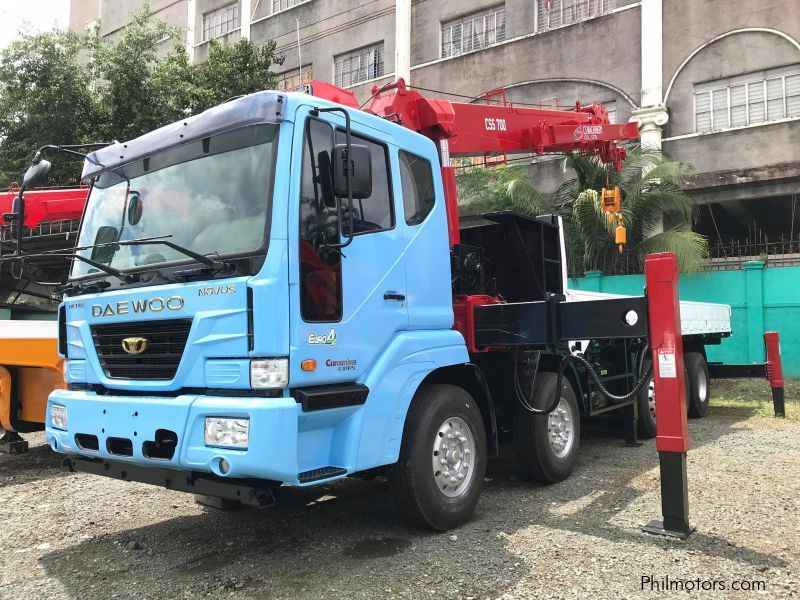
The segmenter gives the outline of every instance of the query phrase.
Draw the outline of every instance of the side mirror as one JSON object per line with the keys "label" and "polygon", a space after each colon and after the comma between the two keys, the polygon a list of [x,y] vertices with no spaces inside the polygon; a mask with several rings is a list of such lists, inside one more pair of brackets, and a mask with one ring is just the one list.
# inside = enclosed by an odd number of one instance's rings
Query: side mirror
{"label": "side mirror", "polygon": [[97,232],[94,243],[95,245],[106,244],[112,244],[104,246],[94,247],[91,253],[91,259],[97,262],[105,264],[109,262],[117,251],[117,247],[113,243],[117,242],[120,232],[116,227],[110,226],[100,226]]}
{"label": "side mirror", "polygon": [[27,170],[24,176],[22,184],[24,188],[29,188],[39,182],[45,180],[51,169],[51,164],[49,161],[42,159],[35,160]]}
{"label": "side mirror", "polygon": [[347,168],[352,172],[351,184],[352,199],[362,199],[369,198],[372,194],[372,183],[371,154],[369,149],[364,145],[351,144],[351,155],[347,161],[347,144],[337,144],[334,148],[334,162],[333,166],[334,180],[334,191],[336,196],[342,198],[348,198],[347,181]]}

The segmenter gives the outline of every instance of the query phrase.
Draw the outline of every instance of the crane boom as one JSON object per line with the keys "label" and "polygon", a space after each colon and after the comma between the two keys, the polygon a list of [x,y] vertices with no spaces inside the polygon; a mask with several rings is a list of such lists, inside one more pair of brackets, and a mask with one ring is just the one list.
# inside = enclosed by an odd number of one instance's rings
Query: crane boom
{"label": "crane boom", "polygon": [[[502,89],[486,94],[487,103],[464,103],[423,97],[418,91],[408,89],[402,79],[394,83],[372,91],[374,95],[368,110],[377,115],[392,119],[436,141],[447,140],[450,156],[472,156],[490,153],[533,153],[578,152],[597,155],[605,162],[613,164],[619,170],[627,152],[615,142],[639,138],[636,123],[610,124],[606,109],[600,104],[584,106],[577,102],[574,111],[514,106],[506,101]],[[501,96],[502,104],[490,103],[492,96]]]}
{"label": "crane boom", "polygon": [[[565,110],[515,106],[507,101],[504,90],[494,90],[485,95],[486,103],[466,103],[425,97],[416,90],[408,88],[402,78],[392,83],[373,87],[368,112],[393,121],[426,136],[439,144],[442,161],[442,174],[447,210],[449,239],[452,246],[460,242],[455,170],[448,162],[451,156],[475,156],[496,153],[528,153],[537,154],[575,152],[596,156],[619,171],[626,156],[626,149],[617,144],[622,141],[639,139],[638,127],[635,123],[611,124],[607,112],[602,104],[583,105],[576,101],[575,110]],[[353,94],[329,83],[313,81],[294,88],[357,109],[361,108]],[[493,98],[500,98],[500,103],[493,102]]]}

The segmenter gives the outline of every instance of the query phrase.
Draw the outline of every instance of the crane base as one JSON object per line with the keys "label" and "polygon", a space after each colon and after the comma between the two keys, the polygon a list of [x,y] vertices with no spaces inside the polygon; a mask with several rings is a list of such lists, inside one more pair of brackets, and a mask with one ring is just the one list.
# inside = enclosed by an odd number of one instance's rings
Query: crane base
{"label": "crane base", "polygon": [[687,530],[673,529],[666,529],[662,520],[653,520],[641,529],[643,532],[654,535],[658,535],[680,539],[687,539],[695,530],[695,528],[690,526]]}

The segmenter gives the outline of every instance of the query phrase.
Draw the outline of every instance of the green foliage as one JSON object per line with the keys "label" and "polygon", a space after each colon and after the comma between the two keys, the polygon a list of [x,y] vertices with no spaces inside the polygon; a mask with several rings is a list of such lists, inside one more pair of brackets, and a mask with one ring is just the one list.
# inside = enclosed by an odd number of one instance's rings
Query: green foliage
{"label": "green foliage", "polygon": [[552,213],[552,206],[538,192],[526,175],[524,166],[502,166],[495,169],[477,168],[460,170],[457,175],[457,183],[459,191],[459,197],[466,205],[468,212],[480,213],[503,210],[508,210],[531,216]]}
{"label": "green foliage", "polygon": [[[7,186],[13,181],[20,182],[35,150],[46,143],[68,143],[93,137],[99,113],[98,101],[90,92],[90,76],[86,69],[76,68],[77,58],[82,48],[82,39],[71,33],[48,32],[21,36],[0,53],[0,186]],[[66,183],[77,183],[80,172],[80,161],[65,159],[54,164],[51,179]]]}
{"label": "green foliage", "polygon": [[281,65],[284,59],[275,55],[276,44],[273,40],[260,47],[246,39],[241,39],[233,45],[223,45],[214,40],[210,42],[210,49],[207,63],[199,70],[197,95],[193,108],[197,110],[203,110],[237,96],[244,95],[266,89],[274,89],[278,83],[276,75],[270,70],[273,65]]}
{"label": "green foliage", "polygon": [[[457,179],[469,212],[486,212],[492,210],[511,210],[532,216],[543,214],[560,214],[564,219],[569,271],[571,275],[579,275],[588,270],[601,270],[610,275],[630,269],[631,261],[641,270],[646,255],[655,252],[674,252],[683,271],[696,271],[702,268],[708,256],[707,238],[688,230],[695,217],[695,204],[683,190],[684,181],[691,171],[690,165],[669,159],[659,152],[635,148],[630,151],[620,174],[608,168],[596,157],[569,155],[565,157],[565,169],[573,175],[559,187],[548,202],[539,194],[527,176],[525,167],[512,167],[495,170],[479,169],[460,174]],[[616,223],[612,223],[601,207],[601,188],[620,186],[623,200],[623,219],[627,229],[627,243],[624,256],[620,256],[615,240]]]}
{"label": "green foliage", "polygon": [[[59,31],[22,35],[0,54],[0,188],[19,181],[36,149],[45,144],[66,144],[131,139],[166,124],[199,112],[236,96],[275,87],[278,79],[269,69],[284,62],[275,52],[274,41],[259,47],[246,39],[227,46],[211,41],[208,63],[201,65],[192,65],[184,47],[180,30],[150,16],[150,5],[146,4],[131,14],[131,23],[112,39],[79,36],[71,32]],[[51,185],[75,185],[80,174],[82,162],[62,155],[54,161],[49,181]]]}

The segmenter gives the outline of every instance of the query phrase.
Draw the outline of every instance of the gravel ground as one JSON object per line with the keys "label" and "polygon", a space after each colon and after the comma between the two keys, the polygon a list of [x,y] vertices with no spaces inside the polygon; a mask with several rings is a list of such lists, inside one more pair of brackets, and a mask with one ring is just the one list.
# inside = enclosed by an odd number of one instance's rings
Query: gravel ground
{"label": "gravel ground", "polygon": [[385,480],[350,480],[311,490],[282,490],[276,508],[218,511],[195,504],[191,496],[144,485],[64,472],[40,436],[30,436],[32,451],[24,456],[0,455],[0,541],[0,598],[162,598],[181,597],[292,598],[611,598],[681,596],[687,592],[641,590],[642,578],[705,581],[717,588],[702,597],[747,598],[754,593],[730,591],[735,582],[765,584],[760,597],[797,599],[800,568],[800,409],[800,384],[792,383],[787,391],[789,419],[772,419],[766,384],[720,382],[709,418],[691,422],[692,449],[689,454],[690,516],[698,531],[683,542],[641,534],[641,525],[660,516],[657,459],[652,440],[637,449],[621,447],[620,438],[600,431],[585,433],[577,469],[569,480],[546,488],[524,482],[512,457],[492,461],[484,494],[472,521],[452,533],[432,534],[405,526],[394,513]]}

